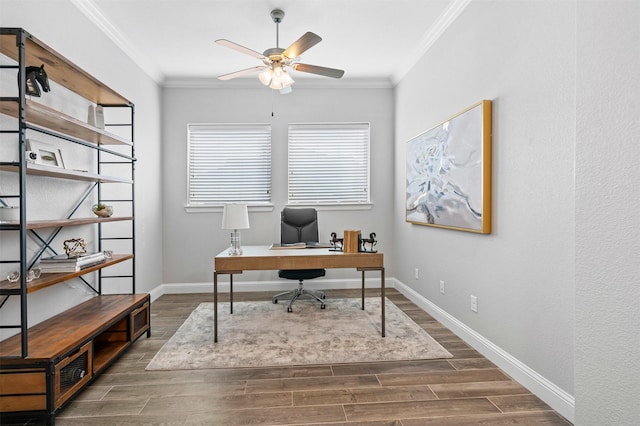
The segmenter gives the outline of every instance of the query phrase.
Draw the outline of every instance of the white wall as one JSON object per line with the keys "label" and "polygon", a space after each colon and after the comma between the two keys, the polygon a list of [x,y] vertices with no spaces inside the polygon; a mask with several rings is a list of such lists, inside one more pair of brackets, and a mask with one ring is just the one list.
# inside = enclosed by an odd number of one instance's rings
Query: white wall
{"label": "white wall", "polygon": [[[397,279],[568,393],[573,393],[574,291],[574,232],[575,74],[575,5],[571,2],[541,2],[473,1],[396,88],[396,126],[394,228],[398,250],[391,259]],[[482,99],[493,99],[493,180],[492,191],[493,229],[490,236],[414,225],[404,223],[406,141]],[[470,311],[470,295],[478,296],[478,313]],[[446,294],[439,294],[439,280],[445,280]],[[422,271],[419,281],[414,279],[413,272],[416,267]]]}
{"label": "white wall", "polygon": [[[371,198],[373,206],[370,210],[319,210],[319,232],[321,240],[328,241],[332,230],[341,235],[344,229],[361,229],[363,233],[376,232],[381,251],[391,252],[393,236],[391,232],[392,198],[393,184],[390,159],[393,154],[393,89],[357,89],[305,88],[304,83],[296,84],[292,93],[283,96],[258,84],[256,79],[255,86],[240,88],[230,82],[228,88],[165,88],[163,95],[163,143],[164,171],[163,180],[165,221],[164,232],[164,283],[212,283],[212,258],[229,246],[229,231],[221,230],[221,212],[189,213],[185,211],[187,182],[186,162],[187,150],[187,123],[272,123],[272,193],[273,211],[249,213],[251,229],[242,231],[242,244],[268,244],[279,240],[279,215],[287,200],[287,124],[303,122],[369,122],[371,126]],[[237,277],[237,282],[278,279],[274,271],[247,272]],[[357,277],[357,271],[327,271],[327,280],[339,277]]]}
{"label": "white wall", "polygon": [[[162,222],[160,174],[160,91],[157,84],[152,80],[98,29],[69,1],[18,1],[2,0],[0,7],[0,27],[21,27],[83,69],[133,102],[136,107],[135,129],[136,169],[136,259],[136,284],[138,292],[147,292],[161,284],[162,234]],[[91,294],[76,280],[33,293],[29,297],[29,323],[34,324],[87,298]],[[69,208],[68,201],[74,198],[68,188],[77,189],[78,183],[48,178],[30,179],[28,198],[34,206],[49,194],[58,194],[47,202],[29,213],[30,218],[50,218],[50,211],[63,212]],[[59,102],[58,106],[82,120],[86,119],[86,108],[79,109],[64,101],[71,99],[60,86],[54,86],[51,92],[43,95],[42,102]],[[0,310],[3,324],[16,322],[5,319],[17,312],[17,298],[13,298]],[[15,93],[12,87],[2,86],[3,95]],[[83,227],[64,229],[66,233],[77,234]],[[69,147],[64,155],[73,161],[74,152]],[[1,239],[9,238],[9,234],[4,232]],[[1,247],[6,247],[4,240]]]}
{"label": "white wall", "polygon": [[577,27],[578,42],[577,73],[576,211],[576,348],[575,352],[576,400],[576,425],[640,425],[640,307],[640,227],[638,223],[640,175],[638,164],[640,157],[640,109],[638,102],[640,93],[640,2],[630,0],[613,2],[578,2]]}

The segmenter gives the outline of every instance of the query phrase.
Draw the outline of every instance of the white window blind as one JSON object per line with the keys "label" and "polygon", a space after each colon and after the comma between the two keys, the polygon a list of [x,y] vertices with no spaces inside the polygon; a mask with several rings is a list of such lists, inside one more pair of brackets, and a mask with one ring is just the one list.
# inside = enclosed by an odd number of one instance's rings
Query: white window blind
{"label": "white window blind", "polygon": [[313,124],[289,124],[288,129],[288,196],[290,204],[350,204],[369,203],[369,166],[370,132],[368,123],[317,123]]}
{"label": "white window blind", "polygon": [[271,201],[271,124],[188,124],[188,131],[188,202],[189,206],[212,205],[233,202],[262,203]]}

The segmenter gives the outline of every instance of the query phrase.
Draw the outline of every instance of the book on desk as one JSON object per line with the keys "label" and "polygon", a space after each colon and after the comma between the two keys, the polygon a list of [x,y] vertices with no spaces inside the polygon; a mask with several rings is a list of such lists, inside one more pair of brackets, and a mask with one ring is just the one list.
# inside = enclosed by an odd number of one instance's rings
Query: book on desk
{"label": "book on desk", "polygon": [[278,243],[273,243],[270,247],[271,250],[297,249],[316,248],[332,248],[331,243],[313,242],[301,242],[297,243],[284,243],[286,244]]}

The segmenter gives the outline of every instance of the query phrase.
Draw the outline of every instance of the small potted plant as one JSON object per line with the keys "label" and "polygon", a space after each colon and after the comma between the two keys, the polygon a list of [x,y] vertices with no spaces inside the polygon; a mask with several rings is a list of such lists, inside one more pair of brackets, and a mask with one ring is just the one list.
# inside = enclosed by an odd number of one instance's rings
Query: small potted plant
{"label": "small potted plant", "polygon": [[111,217],[113,213],[113,209],[112,206],[109,206],[102,203],[99,203],[92,206],[92,210],[94,214],[100,217],[104,218]]}

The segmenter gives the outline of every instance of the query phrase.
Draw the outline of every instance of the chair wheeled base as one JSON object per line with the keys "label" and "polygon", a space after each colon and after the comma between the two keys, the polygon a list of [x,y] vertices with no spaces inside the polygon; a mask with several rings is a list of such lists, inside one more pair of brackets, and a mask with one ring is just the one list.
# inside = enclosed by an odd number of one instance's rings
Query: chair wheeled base
{"label": "chair wheeled base", "polygon": [[[292,312],[292,306],[295,301],[302,298],[307,298],[314,299],[321,303],[320,308],[325,310],[326,306],[325,302],[326,296],[324,292],[316,291],[305,290],[303,287],[303,283],[301,280],[297,289],[290,291],[283,292],[275,295],[272,298],[272,303],[277,304],[279,299],[286,297],[289,301],[289,305],[287,308],[287,312]],[[291,296],[291,299],[288,299],[288,296]]]}

